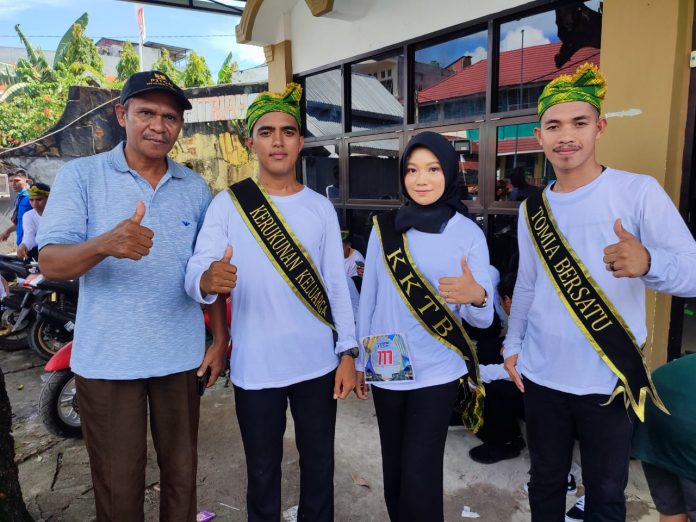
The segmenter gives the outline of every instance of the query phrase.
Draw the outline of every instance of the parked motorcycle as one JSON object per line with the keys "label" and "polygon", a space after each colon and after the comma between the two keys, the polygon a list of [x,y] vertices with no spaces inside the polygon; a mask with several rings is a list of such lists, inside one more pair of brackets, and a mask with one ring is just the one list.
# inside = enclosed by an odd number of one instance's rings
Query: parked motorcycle
{"label": "parked motorcycle", "polygon": [[55,354],[68,342],[72,340],[75,320],[79,285],[78,281],[50,281],[42,277],[33,280],[31,283],[34,289],[31,299],[27,298],[27,307],[30,304],[35,316],[34,320],[30,325],[28,335],[29,345],[36,354],[47,361]]}
{"label": "parked motorcycle", "polygon": [[[70,362],[72,347],[72,340],[56,352],[48,361],[44,368],[46,372],[42,378],[43,382],[38,405],[39,415],[44,425],[49,432],[60,437],[71,438],[81,437],[81,424],[77,400],[77,396],[74,373],[70,370]],[[212,342],[212,337],[208,312],[204,309],[204,319],[206,331],[206,350]],[[230,324],[231,316],[230,299],[227,298],[227,324]],[[228,350],[228,357],[231,346]]]}
{"label": "parked motorcycle", "polygon": [[31,286],[27,283],[38,276],[38,265],[34,262],[27,263],[14,256],[0,256],[0,274],[11,283],[9,294],[4,297],[0,303],[0,350],[11,351],[23,349],[28,346],[28,321],[26,315],[22,316],[22,305],[27,295],[31,293]]}

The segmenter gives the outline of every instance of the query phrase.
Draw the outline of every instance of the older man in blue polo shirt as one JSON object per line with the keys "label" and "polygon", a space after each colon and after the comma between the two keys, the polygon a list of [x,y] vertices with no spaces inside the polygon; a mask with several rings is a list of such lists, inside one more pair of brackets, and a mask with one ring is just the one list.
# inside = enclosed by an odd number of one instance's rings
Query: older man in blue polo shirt
{"label": "older man in blue polo shirt", "polygon": [[[40,269],[50,279],[80,279],[80,294],[71,364],[75,373],[83,434],[89,452],[98,521],[142,521],[145,483],[147,409],[161,473],[160,521],[188,521],[195,520],[196,498],[197,437],[199,414],[196,372],[205,370],[209,364],[204,358],[204,325],[200,306],[184,292],[184,271],[211,196],[201,176],[166,157],[182,129],[184,111],[192,107],[182,91],[165,75],[156,71],[136,73],[127,80],[115,109],[119,124],[125,129],[127,140],[108,152],[70,162],[58,174],[39,229]],[[211,383],[221,371],[217,357],[211,367]],[[225,331],[216,343],[226,339]]]}

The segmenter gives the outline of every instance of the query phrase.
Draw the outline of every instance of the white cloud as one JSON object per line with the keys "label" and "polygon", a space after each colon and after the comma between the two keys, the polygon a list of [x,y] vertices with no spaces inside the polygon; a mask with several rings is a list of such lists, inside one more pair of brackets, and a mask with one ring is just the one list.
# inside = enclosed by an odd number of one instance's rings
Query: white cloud
{"label": "white cloud", "polygon": [[472,64],[476,63],[487,58],[487,51],[485,47],[479,46],[471,53],[472,59]]}
{"label": "white cloud", "polygon": [[522,44],[522,31],[524,31],[524,47],[526,48],[539,45],[549,44],[550,40],[546,37],[545,37],[543,32],[535,27],[526,25],[509,31],[501,42],[500,47],[500,52],[513,50],[521,48]]}

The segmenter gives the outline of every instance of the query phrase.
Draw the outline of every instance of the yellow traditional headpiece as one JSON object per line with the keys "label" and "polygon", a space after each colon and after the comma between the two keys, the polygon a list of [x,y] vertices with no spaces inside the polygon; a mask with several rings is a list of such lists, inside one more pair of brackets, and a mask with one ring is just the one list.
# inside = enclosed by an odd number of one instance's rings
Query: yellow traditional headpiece
{"label": "yellow traditional headpiece", "polygon": [[538,114],[539,120],[548,108],[559,103],[578,101],[586,102],[592,105],[601,113],[601,105],[606,93],[606,80],[597,66],[591,63],[586,63],[578,67],[574,75],[561,75],[554,79],[545,86],[538,100]]}
{"label": "yellow traditional headpiece", "polygon": [[29,197],[48,197],[50,193],[50,188],[48,185],[42,184],[35,184],[29,187],[27,190]]}
{"label": "yellow traditional headpiece", "polygon": [[297,122],[301,127],[300,102],[302,91],[302,87],[296,83],[289,83],[283,93],[265,92],[260,93],[249,106],[246,113],[246,122],[249,135],[252,133],[253,127],[258,119],[269,112],[274,112],[278,111],[290,114]]}

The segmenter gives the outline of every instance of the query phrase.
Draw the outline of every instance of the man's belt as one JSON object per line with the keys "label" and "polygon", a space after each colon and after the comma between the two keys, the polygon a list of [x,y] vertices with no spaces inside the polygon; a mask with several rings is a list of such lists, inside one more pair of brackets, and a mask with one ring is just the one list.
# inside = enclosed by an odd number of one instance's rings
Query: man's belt
{"label": "man's belt", "polygon": [[286,222],[279,210],[261,186],[250,177],[230,186],[229,193],[242,218],[268,258],[291,289],[304,305],[323,323],[335,330],[329,299],[319,272],[309,255]]}
{"label": "man's belt", "polygon": [[535,249],[543,267],[561,301],[578,327],[601,358],[618,378],[617,386],[612,393],[607,404],[623,393],[625,408],[631,407],[642,422],[644,418],[646,396],[650,396],[656,406],[668,413],[653,384],[643,356],[643,352],[627,324],[596,282],[560,231],[551,212],[546,196],[544,191],[527,198],[524,204],[526,221]]}
{"label": "man's belt", "polygon": [[374,218],[375,229],[382,245],[384,263],[393,283],[406,306],[421,325],[431,336],[464,359],[468,370],[470,384],[475,388],[464,410],[462,418],[464,425],[475,433],[483,423],[483,405],[484,389],[481,382],[476,352],[472,342],[463,328],[460,319],[455,316],[447,304],[418,269],[410,254],[406,234],[397,232],[395,226],[395,211],[389,211]]}

